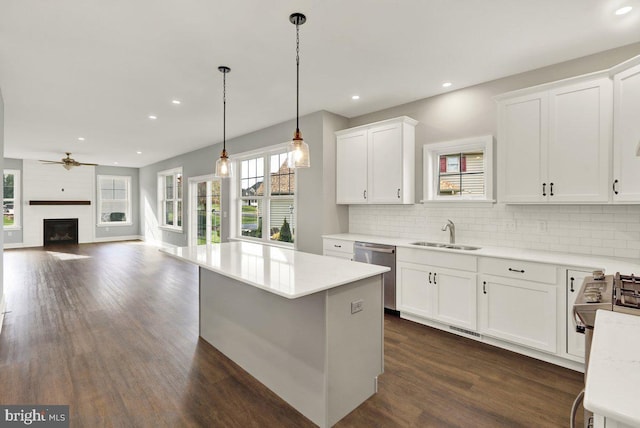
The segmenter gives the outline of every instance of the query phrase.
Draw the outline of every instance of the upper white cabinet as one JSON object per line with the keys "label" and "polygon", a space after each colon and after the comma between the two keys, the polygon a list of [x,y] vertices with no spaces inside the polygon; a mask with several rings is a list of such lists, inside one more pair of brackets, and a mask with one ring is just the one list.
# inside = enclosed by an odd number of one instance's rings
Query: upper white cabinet
{"label": "upper white cabinet", "polygon": [[610,183],[609,178],[612,108],[612,81],[604,72],[593,75],[564,81],[498,96],[498,172],[499,198],[505,203],[565,203],[608,202]]}
{"label": "upper white cabinet", "polygon": [[337,204],[413,204],[415,199],[415,126],[418,122],[408,117],[404,116],[336,132],[336,164]]}
{"label": "upper white cabinet", "polygon": [[613,127],[613,183],[613,202],[640,202],[640,58],[636,58],[613,69],[614,100]]}

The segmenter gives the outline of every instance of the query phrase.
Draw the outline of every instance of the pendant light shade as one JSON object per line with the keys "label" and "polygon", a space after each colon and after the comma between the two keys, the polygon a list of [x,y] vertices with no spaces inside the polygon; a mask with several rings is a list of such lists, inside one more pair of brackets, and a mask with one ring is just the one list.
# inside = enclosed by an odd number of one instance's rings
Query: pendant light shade
{"label": "pendant light shade", "polygon": [[310,167],[310,157],[308,144],[304,142],[302,135],[299,128],[299,26],[305,23],[306,19],[305,15],[301,13],[292,13],[289,18],[290,22],[296,26],[296,128],[293,139],[288,145],[287,150],[288,154],[287,159],[288,168],[299,168]]}
{"label": "pendant light shade", "polygon": [[233,164],[228,157],[226,149],[226,74],[230,72],[230,68],[225,66],[221,66],[217,69],[223,73],[223,149],[221,153],[220,158],[216,161],[215,176],[222,178],[231,177],[233,174]]}

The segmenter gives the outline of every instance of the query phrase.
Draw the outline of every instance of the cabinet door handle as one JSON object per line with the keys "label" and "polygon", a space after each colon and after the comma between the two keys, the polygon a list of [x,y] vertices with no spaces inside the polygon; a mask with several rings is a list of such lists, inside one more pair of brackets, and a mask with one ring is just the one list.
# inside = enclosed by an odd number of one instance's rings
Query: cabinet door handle
{"label": "cabinet door handle", "polygon": [[429,272],[429,277],[428,281],[430,285],[432,282],[431,278],[432,274],[433,273]]}
{"label": "cabinet door handle", "polygon": [[437,273],[434,273],[433,278],[433,282],[436,286],[437,285],[436,278]]}
{"label": "cabinet door handle", "polygon": [[570,280],[570,291],[572,292],[576,291],[574,289],[574,282],[575,278],[573,277],[571,277]]}
{"label": "cabinet door handle", "polygon": [[483,281],[483,294],[487,294],[486,287],[486,281]]}
{"label": "cabinet door handle", "polygon": [[367,192],[366,188],[363,192],[363,197],[366,201],[367,197]]}
{"label": "cabinet door handle", "polygon": [[401,190],[399,187],[397,190],[397,198],[400,199],[401,195],[400,196]]}
{"label": "cabinet door handle", "polygon": [[507,269],[511,272],[524,273],[525,273],[525,270],[521,270],[510,268]]}
{"label": "cabinet door handle", "polygon": [[546,196],[546,183],[543,183],[542,186],[542,196]]}
{"label": "cabinet door handle", "polygon": [[554,184],[552,181],[550,184],[550,196],[554,196],[553,189]]}
{"label": "cabinet door handle", "polygon": [[619,193],[617,189],[617,185],[619,181],[616,178],[613,183],[613,186],[612,186],[614,194],[618,195],[617,194]]}

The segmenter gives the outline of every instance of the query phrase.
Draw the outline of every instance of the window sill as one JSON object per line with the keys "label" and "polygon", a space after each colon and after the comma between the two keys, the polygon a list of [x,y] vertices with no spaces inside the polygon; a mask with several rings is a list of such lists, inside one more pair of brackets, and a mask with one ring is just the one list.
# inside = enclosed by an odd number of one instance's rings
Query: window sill
{"label": "window sill", "polygon": [[99,223],[98,222],[97,227],[108,227],[127,226],[133,226],[133,223],[129,222],[111,222],[113,223],[106,222],[102,222],[104,223]]}
{"label": "window sill", "polygon": [[178,233],[182,233],[184,228],[180,227],[163,226],[159,226],[159,229],[166,231],[167,231]]}

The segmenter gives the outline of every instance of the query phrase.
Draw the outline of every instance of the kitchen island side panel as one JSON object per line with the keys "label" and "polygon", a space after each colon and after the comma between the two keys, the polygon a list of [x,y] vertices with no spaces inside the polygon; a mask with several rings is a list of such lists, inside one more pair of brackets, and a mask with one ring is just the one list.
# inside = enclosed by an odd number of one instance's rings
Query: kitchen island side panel
{"label": "kitchen island side panel", "polygon": [[[383,280],[381,274],[328,290],[327,309],[328,343],[328,382],[329,424],[333,425],[369,398],[376,393],[376,377],[383,373],[384,366],[383,341]],[[354,302],[361,305],[362,310],[353,313],[352,306]]]}
{"label": "kitchen island side panel", "polygon": [[319,426],[327,427],[326,368],[326,291],[320,292],[295,299],[287,299],[208,270],[200,268],[200,336]]}

